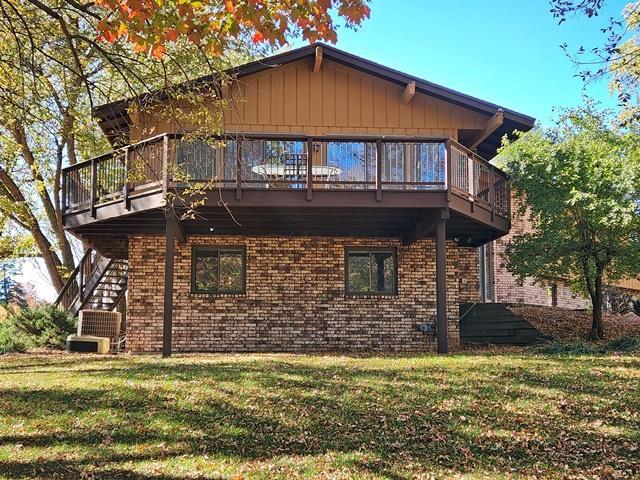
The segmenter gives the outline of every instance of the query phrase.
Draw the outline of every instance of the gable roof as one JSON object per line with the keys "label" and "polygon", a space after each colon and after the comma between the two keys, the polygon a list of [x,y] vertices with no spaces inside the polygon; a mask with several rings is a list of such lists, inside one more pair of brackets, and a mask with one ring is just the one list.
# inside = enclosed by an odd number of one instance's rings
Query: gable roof
{"label": "gable roof", "polygon": [[[535,121],[533,117],[500,106],[399,71],[374,62],[322,43],[316,43],[258,60],[227,70],[227,74],[239,78],[306,58],[315,57],[316,47],[321,46],[323,50],[323,59],[328,59],[365,73],[402,86],[415,81],[417,92],[437,98],[492,117],[500,109],[503,113],[503,124],[478,146],[479,153],[490,158],[494,156],[503,136],[516,130],[527,131],[534,127]],[[128,128],[130,121],[128,110],[130,103],[135,100],[142,100],[150,95],[143,95],[136,98],[109,103],[95,108],[93,112],[105,134],[112,137],[114,132]],[[217,84],[217,76],[209,75],[188,83],[192,85]]]}

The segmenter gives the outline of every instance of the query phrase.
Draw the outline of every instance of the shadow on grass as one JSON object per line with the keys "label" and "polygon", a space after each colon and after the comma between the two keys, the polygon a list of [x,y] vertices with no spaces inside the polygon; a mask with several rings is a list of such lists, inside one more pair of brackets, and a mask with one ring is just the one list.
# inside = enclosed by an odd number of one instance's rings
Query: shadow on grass
{"label": "shadow on grass", "polygon": [[[605,430],[584,426],[602,416],[602,405],[607,407],[607,424],[622,430],[629,427],[625,411],[637,411],[639,400],[615,372],[594,372],[588,362],[537,358],[530,364],[509,361],[504,365],[482,362],[454,368],[445,365],[373,367],[365,361],[357,365],[322,362],[319,357],[310,361],[266,358],[262,361],[198,363],[198,359],[175,359],[168,363],[150,360],[60,360],[48,363],[53,369],[74,366],[55,383],[35,387],[0,389],[0,406],[16,422],[34,426],[29,434],[0,431],[0,446],[39,452],[34,458],[0,460],[0,473],[11,478],[76,478],[89,467],[96,469],[96,478],[177,479],[182,477],[140,473],[136,465],[179,460],[183,456],[225,457],[239,464],[272,460],[284,456],[319,457],[330,454],[369,454],[373,459],[353,461],[355,472],[399,479],[412,477],[416,469],[425,471],[444,469],[462,474],[477,470],[527,471],[544,465],[548,473],[592,471],[607,464],[637,474],[640,470],[630,445],[638,441],[638,433],[612,434]],[[82,460],[47,460],[48,449],[83,451]],[[534,407],[526,407],[538,390],[547,392]],[[604,359],[598,368],[611,367]],[[133,452],[143,445],[146,453]]]}

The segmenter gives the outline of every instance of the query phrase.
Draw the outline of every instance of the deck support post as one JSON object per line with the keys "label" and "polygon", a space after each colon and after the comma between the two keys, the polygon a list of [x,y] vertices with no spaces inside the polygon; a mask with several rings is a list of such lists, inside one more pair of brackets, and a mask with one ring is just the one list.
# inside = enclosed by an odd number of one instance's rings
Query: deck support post
{"label": "deck support post", "polygon": [[164,358],[171,356],[172,350],[172,328],[173,306],[173,291],[174,271],[175,249],[175,242],[177,234],[176,229],[176,224],[168,218],[166,224],[166,241],[165,264],[164,287],[163,333],[162,354]]}
{"label": "deck support post", "polygon": [[236,200],[241,200],[242,198],[242,139],[236,139],[236,156],[235,173],[236,187],[235,196]]}
{"label": "deck support post", "polygon": [[376,196],[375,194],[376,201],[380,202],[382,199],[382,165],[383,147],[381,139],[376,139],[376,179],[375,183],[376,189]]}
{"label": "deck support post", "polygon": [[94,157],[90,162],[91,173],[90,196],[90,215],[94,220],[96,217],[97,189],[97,184],[98,182],[97,175],[98,177],[97,162]]}
{"label": "deck support post", "polygon": [[447,302],[446,287],[447,287],[446,276],[446,222],[449,217],[449,213],[448,209],[442,209],[436,225],[436,308],[437,312],[436,319],[437,345],[437,352],[440,354],[448,353]]}
{"label": "deck support post", "polygon": [[314,143],[313,138],[309,138],[307,142],[307,147],[306,170],[306,200],[311,202],[313,195],[313,173],[314,147]]}
{"label": "deck support post", "polygon": [[495,218],[495,208],[496,204],[495,187],[495,168],[491,163],[489,166],[489,201],[491,212],[491,221],[493,222]]}
{"label": "deck support post", "polygon": [[123,190],[124,204],[125,210],[129,211],[131,206],[130,197],[131,184],[129,180],[130,176],[131,166],[131,161],[130,148],[126,146],[124,154],[124,183]]}
{"label": "deck support post", "polygon": [[61,210],[63,215],[67,212],[68,195],[68,175],[64,173],[61,176]]}

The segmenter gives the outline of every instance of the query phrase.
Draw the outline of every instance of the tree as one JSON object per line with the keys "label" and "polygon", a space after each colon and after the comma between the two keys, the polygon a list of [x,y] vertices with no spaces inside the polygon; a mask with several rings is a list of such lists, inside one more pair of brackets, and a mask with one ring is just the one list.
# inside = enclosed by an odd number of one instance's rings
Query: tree
{"label": "tree", "polygon": [[[604,37],[601,45],[580,45],[572,51],[570,46],[566,43],[561,46],[574,63],[581,68],[578,75],[588,82],[608,77],[611,91],[616,93],[622,107],[621,116],[622,123],[636,122],[640,120],[640,2],[634,1],[626,5],[619,17],[609,18],[606,26],[600,29]],[[583,15],[589,18],[598,17],[605,4],[604,0],[550,0],[552,14],[562,23],[574,15]]]}
{"label": "tree", "polygon": [[98,25],[102,39],[112,43],[121,40],[132,44],[137,51],[150,51],[152,55],[162,59],[167,44],[185,38],[199,47],[204,48],[216,56],[227,50],[231,41],[249,35],[254,43],[264,43],[283,47],[294,34],[310,42],[323,41],[337,42],[337,33],[333,15],[343,19],[347,28],[355,28],[371,14],[367,4],[368,0],[263,0],[258,1],[224,0],[99,0],[96,4],[100,7],[99,13],[103,18]]}
{"label": "tree", "polygon": [[[293,35],[304,34],[309,40],[320,39],[334,40],[336,28],[331,17],[343,17],[348,27],[358,23],[367,11],[352,21],[352,6],[364,5],[365,0],[301,2],[284,0],[264,2],[127,0],[115,2],[106,1],[85,3],[69,0],[0,0],[0,224],[3,228],[2,250],[11,257],[25,247],[25,234],[33,239],[32,247],[42,257],[53,286],[59,291],[75,264],[74,244],[64,232],[61,209],[61,172],[63,167],[105,152],[110,146],[92,119],[92,110],[95,105],[125,98],[144,98],[147,105],[158,95],[193,103],[193,115],[198,116],[198,109],[208,112],[207,92],[215,94],[215,83],[230,66],[262,54]],[[180,86],[203,76],[208,79],[197,94],[189,96]],[[324,9],[338,6],[337,13]]]}
{"label": "tree", "polygon": [[18,306],[20,308],[25,308],[27,305],[27,295],[24,286],[15,279],[15,277],[18,273],[16,262],[4,260],[0,264],[0,304],[7,306],[11,304]]}
{"label": "tree", "polygon": [[515,192],[521,201],[521,214],[530,214],[535,231],[515,238],[508,247],[508,269],[519,278],[532,277],[539,282],[567,279],[575,290],[588,293],[593,309],[592,338],[603,338],[604,333],[602,319],[604,283],[640,274],[640,140],[636,132],[623,130],[612,126],[611,114],[598,112],[592,103],[586,106],[563,112],[554,128],[546,130],[538,128],[526,133],[519,133],[515,142],[506,142],[501,152],[501,156],[511,177]]}

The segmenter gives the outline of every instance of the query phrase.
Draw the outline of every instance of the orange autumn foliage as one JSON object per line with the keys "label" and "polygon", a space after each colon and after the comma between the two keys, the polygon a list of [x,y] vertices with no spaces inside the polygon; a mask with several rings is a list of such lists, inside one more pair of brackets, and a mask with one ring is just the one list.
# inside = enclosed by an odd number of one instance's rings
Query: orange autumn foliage
{"label": "orange autumn foliage", "polygon": [[284,46],[292,35],[299,35],[308,42],[325,41],[334,43],[337,39],[337,28],[333,15],[340,17],[348,28],[355,28],[371,15],[367,0],[145,0],[96,0],[97,6],[104,11],[103,20],[98,23],[99,39],[111,43],[123,41],[132,45],[136,51],[147,51],[158,59],[164,55],[166,43],[178,41],[184,38],[215,55],[221,54],[232,40],[246,35],[256,44],[265,43],[271,46]]}

